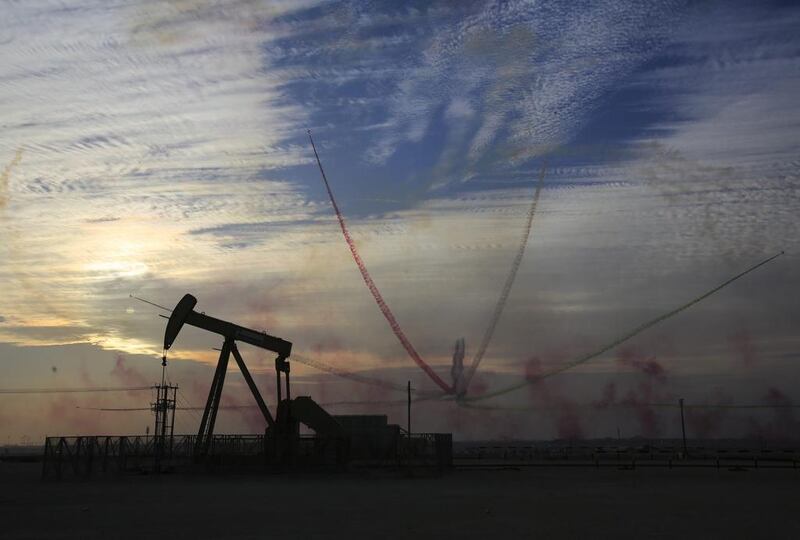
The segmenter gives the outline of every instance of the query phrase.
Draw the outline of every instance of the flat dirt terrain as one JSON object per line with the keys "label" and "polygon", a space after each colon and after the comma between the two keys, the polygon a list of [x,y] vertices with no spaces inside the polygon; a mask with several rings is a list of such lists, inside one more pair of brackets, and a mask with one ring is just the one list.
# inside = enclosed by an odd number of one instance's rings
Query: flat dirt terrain
{"label": "flat dirt terrain", "polygon": [[40,464],[0,463],[0,538],[192,538],[485,538],[800,538],[800,470],[636,469],[632,470],[580,468],[456,471],[441,477],[408,477],[384,474],[275,475],[251,476],[142,476],[111,480],[47,482],[39,481]]}

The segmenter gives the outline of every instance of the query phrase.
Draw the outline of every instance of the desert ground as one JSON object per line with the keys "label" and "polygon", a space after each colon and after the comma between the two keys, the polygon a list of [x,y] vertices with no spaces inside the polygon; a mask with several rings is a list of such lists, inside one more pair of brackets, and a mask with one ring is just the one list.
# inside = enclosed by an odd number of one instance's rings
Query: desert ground
{"label": "desert ground", "polygon": [[4,539],[50,538],[458,538],[800,538],[800,470],[741,469],[697,469],[539,468],[515,470],[459,470],[440,476],[364,473],[197,476],[191,475],[134,476],[111,480],[45,482],[39,479],[39,463],[0,463],[0,522]]}

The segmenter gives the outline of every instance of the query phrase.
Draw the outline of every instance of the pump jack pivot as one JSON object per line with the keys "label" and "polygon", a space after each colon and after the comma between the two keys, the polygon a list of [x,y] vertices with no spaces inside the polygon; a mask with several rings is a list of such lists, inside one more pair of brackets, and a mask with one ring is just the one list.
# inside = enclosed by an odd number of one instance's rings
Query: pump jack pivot
{"label": "pump jack pivot", "polygon": [[281,372],[286,373],[286,394],[290,396],[289,383],[289,363],[287,359],[291,353],[292,343],[270,335],[250,329],[194,311],[197,300],[191,294],[186,294],[177,305],[169,318],[164,337],[164,350],[168,351],[185,323],[223,336],[224,340],[195,443],[194,452],[197,459],[207,455],[213,432],[229,358],[232,354],[269,427],[273,428],[275,423],[236,346],[236,340],[277,353],[276,366],[278,389],[278,398],[280,403]]}

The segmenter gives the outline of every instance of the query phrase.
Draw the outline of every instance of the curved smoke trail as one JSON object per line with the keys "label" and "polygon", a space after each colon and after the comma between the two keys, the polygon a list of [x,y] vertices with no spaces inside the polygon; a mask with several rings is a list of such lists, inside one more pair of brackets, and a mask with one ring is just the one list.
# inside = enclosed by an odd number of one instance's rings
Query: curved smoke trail
{"label": "curved smoke trail", "polygon": [[430,366],[423,360],[405,335],[396,319],[377,288],[357,250],[355,243],[350,235],[342,215],[339,209],[321,164],[310,130],[308,135],[328,194],[344,237],[353,258],[360,271],[363,279],[395,335],[413,360],[439,387],[447,393],[452,393],[452,388],[434,372]]}
{"label": "curved smoke trail", "polygon": [[521,264],[529,238],[535,213],[544,179],[546,166],[543,165],[531,204],[527,214],[527,218],[521,239],[520,245],[513,261],[504,285],[485,333],[473,361],[465,375],[463,384],[457,385],[460,393],[466,393],[470,383],[490,343],[507,301],[517,273]]}
{"label": "curved smoke trail", "polygon": [[365,384],[381,387],[387,389],[405,392],[407,391],[406,386],[379,379],[358,374],[340,369],[319,361],[295,354],[291,357],[292,360],[336,376],[342,378]]}
{"label": "curved smoke trail", "polygon": [[733,282],[784,254],[783,250],[729,279],[716,287],[684,304],[643,324],[640,325],[591,353],[585,355],[534,377],[527,378],[523,381],[505,388],[474,397],[464,397],[459,401],[468,402],[481,401],[509,393],[548,377],[564,372],[595,358],[661,322],[689,308],[707,298]]}

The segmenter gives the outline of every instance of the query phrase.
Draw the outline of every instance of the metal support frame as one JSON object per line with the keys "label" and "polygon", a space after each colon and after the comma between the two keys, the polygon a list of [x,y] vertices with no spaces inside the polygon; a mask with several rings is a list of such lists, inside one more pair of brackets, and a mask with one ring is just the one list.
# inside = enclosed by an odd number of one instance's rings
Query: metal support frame
{"label": "metal support frame", "polygon": [[195,456],[202,456],[207,454],[212,437],[213,431],[227,367],[233,340],[227,337],[223,344],[214,377],[209,392],[207,401],[201,421],[195,445]]}
{"label": "metal support frame", "polygon": [[[232,354],[261,412],[270,428],[275,427],[275,422],[248,369],[237,347],[234,339],[226,338],[221,350],[217,366],[201,421],[195,445],[195,456],[200,457],[207,455],[213,438],[213,432],[230,355]],[[280,401],[280,372],[284,370],[287,374],[286,387],[287,397],[289,394],[288,363],[280,356],[276,361],[276,367],[281,363],[281,368],[278,373],[279,403]]]}
{"label": "metal support frame", "polygon": [[269,427],[274,427],[274,420],[265,403],[240,354],[234,341],[231,351],[238,366],[241,372],[256,401],[258,406],[267,422]]}
{"label": "metal support frame", "polygon": [[[278,406],[276,414],[277,418],[274,441],[274,450],[277,459],[281,461],[290,461],[295,453],[293,446],[295,442],[294,440],[299,433],[297,424],[292,420],[291,401],[290,378],[290,364],[284,356],[278,356],[275,360],[276,382]],[[282,381],[281,373],[285,373],[285,384],[286,396],[283,400],[282,393]]]}

